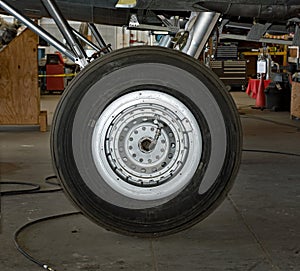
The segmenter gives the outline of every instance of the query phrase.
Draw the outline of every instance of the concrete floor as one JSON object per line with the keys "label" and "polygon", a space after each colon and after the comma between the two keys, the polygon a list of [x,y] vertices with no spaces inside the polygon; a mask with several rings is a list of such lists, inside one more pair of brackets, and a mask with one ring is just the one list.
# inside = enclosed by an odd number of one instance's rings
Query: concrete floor
{"label": "concrete floor", "polygon": [[[34,257],[58,270],[80,270],[97,271],[120,270],[141,271],[226,270],[257,271],[300,270],[300,157],[266,153],[244,152],[241,167],[234,186],[224,203],[207,219],[190,229],[181,233],[158,239],[141,239],[124,236],[106,231],[91,222],[80,214],[41,223],[25,230],[20,237],[20,242]],[[42,269],[29,261],[15,249],[12,238],[14,231],[23,224],[41,217],[75,210],[62,192],[44,194],[9,196],[2,197],[2,222],[0,238],[0,271],[20,270],[25,271],[34,271]],[[0,132],[1,147],[0,152],[1,181],[26,181],[38,183],[45,189],[54,188],[44,183],[44,178],[53,173],[49,150],[49,132],[43,133],[36,131],[18,132]],[[240,112],[244,131],[244,149],[259,149],[295,153],[300,155],[300,122],[290,120],[288,112],[273,112],[253,110],[250,106],[254,101],[242,93],[233,93]],[[3,185],[2,190],[9,189]],[[47,97],[43,101],[47,105]]]}

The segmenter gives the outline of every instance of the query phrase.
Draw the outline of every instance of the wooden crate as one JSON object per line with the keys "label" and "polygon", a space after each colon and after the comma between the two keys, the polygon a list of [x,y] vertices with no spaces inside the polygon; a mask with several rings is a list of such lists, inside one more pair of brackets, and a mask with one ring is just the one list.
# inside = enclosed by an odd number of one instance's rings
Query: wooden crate
{"label": "wooden crate", "polygon": [[292,85],[291,106],[291,117],[294,118],[300,118],[300,83],[298,82],[293,82]]}
{"label": "wooden crate", "polygon": [[38,73],[37,50],[38,36],[28,29],[25,30],[0,51],[0,125],[39,125],[40,105],[40,95],[38,85]]}

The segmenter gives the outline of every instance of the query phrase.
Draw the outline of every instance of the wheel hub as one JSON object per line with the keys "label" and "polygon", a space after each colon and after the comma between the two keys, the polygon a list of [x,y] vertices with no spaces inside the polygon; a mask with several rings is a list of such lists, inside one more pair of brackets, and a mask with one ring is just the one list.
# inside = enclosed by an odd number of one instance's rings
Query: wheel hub
{"label": "wheel hub", "polygon": [[[169,95],[153,91],[142,91],[127,94],[113,102],[100,117],[96,125],[93,137],[93,152],[94,160],[100,174],[105,176],[107,183],[123,194],[132,193],[136,195],[144,191],[138,189],[152,188],[148,192],[153,193],[153,188],[159,189],[159,194],[169,193],[176,187],[188,182],[189,180],[179,180],[179,178],[193,174],[200,160],[202,147],[200,130],[192,113],[178,100]],[[160,187],[166,183],[168,186]]]}
{"label": "wheel hub", "polygon": [[[142,138],[139,142],[139,148],[141,152],[148,153],[152,152],[155,147],[153,138],[145,137],[146,138]],[[151,162],[150,160],[149,162]]]}
{"label": "wheel hub", "polygon": [[[111,128],[108,136],[109,140],[106,141],[106,154],[109,159],[111,165],[123,181],[140,186],[156,186],[170,179],[171,175],[178,170],[185,160],[188,152],[189,143],[184,141],[183,134],[177,133],[174,135],[173,131],[182,130],[182,125],[178,122],[173,114],[163,107],[150,108],[151,104],[144,104],[129,108],[118,116],[111,124]],[[186,145],[184,149],[182,144],[180,153],[180,142]],[[156,120],[159,115],[160,121]],[[154,123],[158,122],[159,126]]]}

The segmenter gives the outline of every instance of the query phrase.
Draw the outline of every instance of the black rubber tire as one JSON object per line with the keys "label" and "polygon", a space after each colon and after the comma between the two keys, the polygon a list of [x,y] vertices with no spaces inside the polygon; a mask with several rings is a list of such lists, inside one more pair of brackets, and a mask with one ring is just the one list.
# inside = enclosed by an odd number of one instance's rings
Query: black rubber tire
{"label": "black rubber tire", "polygon": [[[110,230],[129,235],[134,235],[146,237],[167,235],[188,228],[208,216],[224,199],[227,193],[232,186],[240,165],[242,140],[240,120],[234,103],[223,85],[214,73],[189,56],[173,50],[164,48],[143,46],[124,49],[114,52],[95,61],[83,70],[72,82],[64,94],[57,108],[53,122],[51,137],[51,148],[54,165],[65,191],[78,208],[88,217],[95,222]],[[201,130],[203,142],[201,159],[193,176],[183,188],[166,199],[160,199],[149,205],[146,201],[127,198],[108,188],[93,162],[91,151],[91,139],[94,127],[90,120],[97,120],[105,108],[115,100],[125,94],[130,92],[149,88],[155,91],[160,91],[175,97],[188,107],[195,117]],[[106,188],[104,194],[108,194],[109,200],[105,199],[87,185],[87,178]]]}

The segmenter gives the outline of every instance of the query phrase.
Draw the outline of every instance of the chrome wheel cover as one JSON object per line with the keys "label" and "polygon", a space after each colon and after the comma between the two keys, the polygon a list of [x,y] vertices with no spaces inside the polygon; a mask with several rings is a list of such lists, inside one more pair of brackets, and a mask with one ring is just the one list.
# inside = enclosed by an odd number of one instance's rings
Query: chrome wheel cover
{"label": "chrome wheel cover", "polygon": [[91,146],[93,159],[99,174],[110,187],[119,193],[130,198],[140,200],[158,200],[180,192],[189,182],[194,175],[200,162],[202,151],[202,139],[200,127],[191,111],[178,99],[168,94],[158,91],[145,90],[128,93],[118,98],[108,105],[97,121],[93,133]]}

